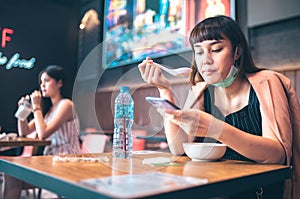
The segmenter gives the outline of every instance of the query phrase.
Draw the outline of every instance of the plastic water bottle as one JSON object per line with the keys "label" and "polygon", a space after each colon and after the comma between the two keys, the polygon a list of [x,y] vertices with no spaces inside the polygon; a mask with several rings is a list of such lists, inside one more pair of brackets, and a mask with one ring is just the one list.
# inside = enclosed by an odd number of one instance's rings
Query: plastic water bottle
{"label": "plastic water bottle", "polygon": [[132,127],[134,119],[134,102],[131,96],[129,91],[130,91],[129,87],[125,86],[121,86],[120,88],[120,92],[116,98],[115,101],[114,125],[113,146],[113,157],[122,158],[131,158],[132,156]]}

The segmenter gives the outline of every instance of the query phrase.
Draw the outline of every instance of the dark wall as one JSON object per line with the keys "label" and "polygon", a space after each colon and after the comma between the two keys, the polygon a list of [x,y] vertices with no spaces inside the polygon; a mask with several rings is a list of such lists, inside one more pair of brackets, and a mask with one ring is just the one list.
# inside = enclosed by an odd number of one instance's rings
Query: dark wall
{"label": "dark wall", "polygon": [[260,66],[270,68],[278,68],[288,66],[300,66],[300,47],[299,49],[300,41],[300,17],[293,17],[293,18],[280,21],[261,26],[254,27],[249,29],[249,36],[250,42],[253,52],[253,57],[256,63]]}
{"label": "dark wall", "polygon": [[[5,49],[0,44],[0,50],[3,59],[4,55],[9,60],[16,53],[20,53],[20,59],[29,60],[34,57],[36,60],[30,69],[19,67],[14,67],[10,69],[6,69],[6,64],[0,64],[0,89],[1,93],[0,100],[0,124],[6,130],[16,131],[16,120],[13,115],[17,108],[17,103],[20,97],[31,92],[35,89],[39,89],[38,80],[38,74],[40,70],[51,64],[61,65],[67,71],[69,80],[72,87],[77,70],[77,54],[78,36],[79,14],[79,4],[77,0],[72,1],[52,0],[1,0],[0,13],[0,32],[2,32],[3,28],[9,28],[14,30],[14,33],[10,35],[11,41],[7,41]],[[0,33],[1,41],[4,36]]]}

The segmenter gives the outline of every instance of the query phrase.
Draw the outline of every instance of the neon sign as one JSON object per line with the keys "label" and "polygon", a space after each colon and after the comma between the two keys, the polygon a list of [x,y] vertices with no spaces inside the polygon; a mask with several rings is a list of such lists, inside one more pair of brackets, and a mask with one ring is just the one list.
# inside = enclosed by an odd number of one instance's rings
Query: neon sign
{"label": "neon sign", "polygon": [[12,67],[17,67],[21,68],[30,69],[34,67],[34,64],[36,60],[34,57],[29,60],[21,59],[19,59],[20,55],[19,53],[15,53],[8,61],[8,58],[6,56],[2,56],[2,52],[0,52],[0,65],[5,65],[6,63],[6,69],[8,70],[14,68]]}
{"label": "neon sign", "polygon": [[1,42],[1,47],[3,48],[7,47],[6,46],[7,41],[11,41],[11,39],[10,34],[11,36],[14,32],[14,30],[7,28],[3,28],[1,32],[2,34],[1,33],[2,37]]}
{"label": "neon sign", "polygon": [[[18,53],[16,53],[9,59],[0,52],[0,66],[5,65],[6,65],[6,69],[9,70],[13,68],[19,67],[20,68],[30,69],[34,67],[34,64],[36,60],[33,56],[30,60],[22,59],[20,59],[20,54]],[[7,42],[13,41],[12,40],[11,36],[14,32],[14,30],[9,28],[0,28],[1,32],[1,47],[4,48],[7,46]]]}

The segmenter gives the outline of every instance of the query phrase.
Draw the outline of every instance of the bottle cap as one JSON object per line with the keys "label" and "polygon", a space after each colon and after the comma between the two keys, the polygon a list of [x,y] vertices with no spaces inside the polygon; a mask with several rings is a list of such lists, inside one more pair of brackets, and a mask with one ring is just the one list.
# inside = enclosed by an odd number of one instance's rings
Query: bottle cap
{"label": "bottle cap", "polygon": [[129,93],[130,90],[128,86],[120,86],[120,92],[125,92]]}

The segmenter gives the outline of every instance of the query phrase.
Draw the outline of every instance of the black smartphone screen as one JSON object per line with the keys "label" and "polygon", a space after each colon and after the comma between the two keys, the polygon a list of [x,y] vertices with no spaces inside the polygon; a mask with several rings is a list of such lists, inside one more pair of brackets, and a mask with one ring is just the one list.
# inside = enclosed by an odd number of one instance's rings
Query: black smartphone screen
{"label": "black smartphone screen", "polygon": [[150,103],[156,107],[159,108],[165,109],[169,109],[180,110],[180,108],[171,102],[169,100],[157,97],[146,97],[145,99]]}

